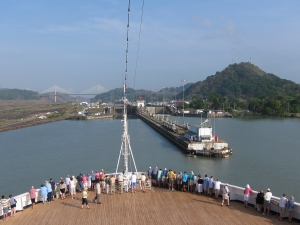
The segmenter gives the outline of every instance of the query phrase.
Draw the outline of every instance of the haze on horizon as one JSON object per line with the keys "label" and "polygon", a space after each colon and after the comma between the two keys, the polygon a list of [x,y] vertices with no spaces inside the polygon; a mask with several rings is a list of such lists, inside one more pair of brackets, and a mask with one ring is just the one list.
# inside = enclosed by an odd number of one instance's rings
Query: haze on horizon
{"label": "haze on horizon", "polygon": [[[137,65],[136,64],[139,35],[142,1],[131,1],[128,66],[128,87],[157,91],[163,87],[177,87],[182,85],[181,80],[185,79],[186,83],[201,81],[223,69],[231,63],[233,58],[236,63],[250,61],[266,72],[274,74],[282,78],[299,83],[300,35],[300,2],[296,0],[282,1],[277,0],[253,1],[201,1],[197,0],[183,1],[164,1],[153,0],[144,2],[144,10]],[[12,88],[27,89],[42,92],[55,84],[74,93],[80,93],[98,84],[102,86],[104,91],[122,86],[125,73],[125,63],[127,12],[127,1],[105,0],[93,1],[40,1],[34,0],[22,1],[1,0],[0,5],[0,88]]]}

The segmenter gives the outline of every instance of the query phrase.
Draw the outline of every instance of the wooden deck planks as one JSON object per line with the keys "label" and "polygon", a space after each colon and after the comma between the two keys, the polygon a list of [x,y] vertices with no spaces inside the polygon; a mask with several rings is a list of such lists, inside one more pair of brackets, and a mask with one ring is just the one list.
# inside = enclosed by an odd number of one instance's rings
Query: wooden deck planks
{"label": "wooden deck planks", "polygon": [[[77,193],[77,199],[72,199],[68,198],[64,200],[56,199],[54,202],[45,204],[40,203],[36,205],[34,209],[29,208],[17,213],[16,217],[9,218],[7,222],[1,220],[0,224],[68,224],[72,225],[93,224],[167,224],[248,224],[282,224],[276,215],[265,216],[255,211],[252,207],[244,208],[242,204],[234,202],[229,207],[225,206],[221,207],[221,197],[217,200],[209,197],[190,193],[186,193],[164,189],[153,188],[146,193],[139,192],[133,193],[127,193],[111,195],[101,194],[102,205],[89,202],[90,209],[81,209],[81,195]],[[89,192],[89,201],[94,197],[94,192]]]}

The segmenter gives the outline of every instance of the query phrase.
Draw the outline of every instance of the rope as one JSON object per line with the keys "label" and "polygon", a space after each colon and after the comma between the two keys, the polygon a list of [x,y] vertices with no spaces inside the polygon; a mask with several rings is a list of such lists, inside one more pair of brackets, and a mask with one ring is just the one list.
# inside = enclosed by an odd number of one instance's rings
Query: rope
{"label": "rope", "polygon": [[[135,70],[134,74],[134,78],[133,91],[135,88],[135,84],[137,73],[138,62],[139,56],[140,44],[142,28],[143,19],[144,7],[144,0],[142,2],[142,6],[140,20],[140,26],[138,40],[138,46],[136,56]],[[126,58],[126,68],[125,73],[126,71],[126,78],[127,76],[127,66],[128,60],[127,62],[128,48],[128,38],[129,26],[129,22],[130,4],[130,0],[129,0],[128,11],[128,16],[127,33],[127,41]],[[134,100],[133,98],[134,94],[132,97],[132,100]],[[132,108],[131,109],[132,111]]]}
{"label": "rope", "polygon": [[136,61],[135,74],[134,79],[134,81],[133,90],[135,86],[136,75],[137,69],[137,65],[139,53],[140,45],[140,41],[142,26],[143,17],[144,7],[144,0],[143,0],[142,7],[141,15],[140,24],[140,28],[138,42],[137,56]]}

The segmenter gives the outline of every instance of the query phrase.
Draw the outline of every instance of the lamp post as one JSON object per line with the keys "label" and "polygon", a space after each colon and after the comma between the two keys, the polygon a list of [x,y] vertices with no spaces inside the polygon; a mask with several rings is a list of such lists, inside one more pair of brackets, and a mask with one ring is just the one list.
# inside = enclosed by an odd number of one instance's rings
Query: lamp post
{"label": "lamp post", "polygon": [[183,79],[180,81],[182,82],[183,96],[183,124],[185,124],[184,117],[184,86],[185,80]]}

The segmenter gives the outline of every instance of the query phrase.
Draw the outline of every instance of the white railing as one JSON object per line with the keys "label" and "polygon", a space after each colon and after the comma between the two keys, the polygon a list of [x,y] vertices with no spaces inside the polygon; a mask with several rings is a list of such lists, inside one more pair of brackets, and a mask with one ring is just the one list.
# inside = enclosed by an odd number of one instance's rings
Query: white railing
{"label": "white railing", "polygon": [[[16,211],[21,211],[30,206],[31,205],[31,201],[30,197],[29,192],[27,192],[13,197],[17,200],[16,207]],[[230,200],[239,201],[243,202],[244,200],[244,188],[232,185],[228,185],[228,186],[230,193]],[[300,204],[295,202],[294,208],[293,217],[297,219],[300,219]],[[256,205],[256,201],[255,199],[257,195],[257,191],[253,191],[251,194],[248,202],[251,204]],[[40,191],[40,189],[36,189],[36,202],[38,202],[42,201]],[[278,206],[271,203],[270,208],[271,210],[278,213]],[[271,202],[275,202],[279,203],[280,198],[275,196],[273,196],[271,200]],[[3,215],[3,212],[1,204],[0,205],[0,217],[4,216]],[[139,177],[142,173],[147,174],[146,172],[138,172],[137,176],[139,179]],[[106,175],[114,175],[116,176],[120,173],[110,173]],[[288,217],[288,210],[286,210],[284,217]],[[220,190],[223,190],[223,186],[226,184],[224,183],[221,184],[221,188]],[[128,182],[128,184],[128,189],[130,186]],[[220,194],[222,194],[222,191],[221,192]]]}
{"label": "white railing", "polygon": [[[228,185],[228,186],[230,193],[230,200],[235,200],[239,201],[244,202],[244,188],[232,185]],[[278,213],[279,213],[279,210],[277,205],[279,204],[280,198],[275,196],[274,195],[271,199],[270,211],[271,210]],[[300,204],[295,202],[294,207],[293,217],[299,219],[300,219]],[[250,195],[249,201],[247,201],[251,204],[256,205],[256,197],[258,192],[257,191],[253,191]],[[287,209],[283,217],[288,217],[288,211]],[[225,183],[222,183],[221,186],[221,190],[223,190],[223,185],[224,187]],[[275,203],[275,202],[278,204],[272,204],[272,202]]]}

